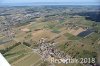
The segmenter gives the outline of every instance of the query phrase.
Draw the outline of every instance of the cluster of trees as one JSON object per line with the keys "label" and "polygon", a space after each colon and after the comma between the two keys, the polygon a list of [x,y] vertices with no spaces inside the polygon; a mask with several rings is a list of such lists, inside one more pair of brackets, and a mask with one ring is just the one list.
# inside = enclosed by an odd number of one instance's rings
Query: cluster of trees
{"label": "cluster of trees", "polygon": [[24,42],[23,43],[23,44],[29,47],[31,46],[31,44]]}

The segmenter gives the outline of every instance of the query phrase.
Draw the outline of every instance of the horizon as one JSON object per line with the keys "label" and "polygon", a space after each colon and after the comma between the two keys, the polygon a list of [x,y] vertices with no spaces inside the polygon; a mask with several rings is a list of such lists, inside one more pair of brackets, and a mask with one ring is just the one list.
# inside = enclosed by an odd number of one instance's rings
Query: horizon
{"label": "horizon", "polygon": [[95,2],[34,2],[30,3],[1,3],[0,6],[32,6],[45,5],[100,5],[99,3]]}
{"label": "horizon", "polygon": [[68,0],[70,1],[64,0],[55,0],[57,1],[51,0],[35,0],[37,1],[31,0],[14,0],[16,1],[12,0],[0,0],[0,4],[2,7],[2,5],[6,6],[4,5],[11,6],[25,6],[38,5],[100,5],[100,1],[98,0]]}

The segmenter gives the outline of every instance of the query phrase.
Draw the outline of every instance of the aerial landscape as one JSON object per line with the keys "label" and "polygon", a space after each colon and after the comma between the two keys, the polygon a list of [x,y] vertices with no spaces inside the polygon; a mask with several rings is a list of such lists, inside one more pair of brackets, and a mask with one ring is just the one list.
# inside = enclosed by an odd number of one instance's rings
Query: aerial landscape
{"label": "aerial landscape", "polygon": [[[35,6],[31,5],[33,6],[0,6],[0,53],[3,54],[3,55],[11,65],[12,66],[100,66],[100,5],[41,5]],[[74,62],[73,60],[78,60],[78,62]],[[63,61],[67,58],[67,62]],[[72,62],[71,60],[72,58]]]}

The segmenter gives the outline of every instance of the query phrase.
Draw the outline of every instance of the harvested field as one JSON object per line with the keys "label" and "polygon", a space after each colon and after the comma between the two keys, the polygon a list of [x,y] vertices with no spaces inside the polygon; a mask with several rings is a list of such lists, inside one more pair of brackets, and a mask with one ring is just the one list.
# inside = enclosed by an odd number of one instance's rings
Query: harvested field
{"label": "harvested field", "polygon": [[80,33],[86,30],[82,28],[80,28],[76,30],[74,29],[68,29],[68,31],[67,32],[72,34],[72,35],[76,36]]}
{"label": "harvested field", "polygon": [[48,38],[49,39],[56,35],[57,34],[50,32],[52,31],[46,30],[42,29],[44,30],[34,31],[36,32],[32,33],[33,39],[35,41],[37,41],[41,39],[42,38]]}
{"label": "harvested field", "polygon": [[29,32],[31,30],[27,28],[23,28],[23,29],[20,30],[24,32]]}

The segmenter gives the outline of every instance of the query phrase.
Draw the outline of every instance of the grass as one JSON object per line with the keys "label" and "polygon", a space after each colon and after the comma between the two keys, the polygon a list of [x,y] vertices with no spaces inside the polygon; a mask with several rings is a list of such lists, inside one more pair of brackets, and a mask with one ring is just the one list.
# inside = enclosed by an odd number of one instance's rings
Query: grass
{"label": "grass", "polygon": [[86,44],[90,44],[95,43],[99,38],[100,40],[100,34],[94,33],[93,33],[85,38],[81,39],[82,42]]}
{"label": "grass", "polygon": [[40,56],[36,55],[38,54],[33,53],[31,54],[22,60],[12,66],[29,66],[35,64],[33,63],[38,63],[40,60]]}
{"label": "grass", "polygon": [[7,60],[11,63],[19,59],[20,58],[24,57],[26,55],[30,52],[32,52],[32,50],[24,45],[22,44],[18,45],[17,47],[15,47],[9,51],[4,55]]}
{"label": "grass", "polygon": [[59,29],[54,27],[53,29],[52,27],[52,32],[55,33],[60,33]]}
{"label": "grass", "polygon": [[85,58],[89,57],[93,57],[95,55],[96,57],[96,53],[92,53],[95,52],[95,48],[92,47],[92,45],[86,44],[84,44],[78,41],[71,41],[71,42],[64,44],[62,44],[58,46],[60,50],[65,52],[67,54],[73,57],[79,58],[80,57],[85,57]]}
{"label": "grass", "polygon": [[73,34],[67,33],[64,35],[70,40],[77,40],[81,39],[81,37],[72,35]]}

